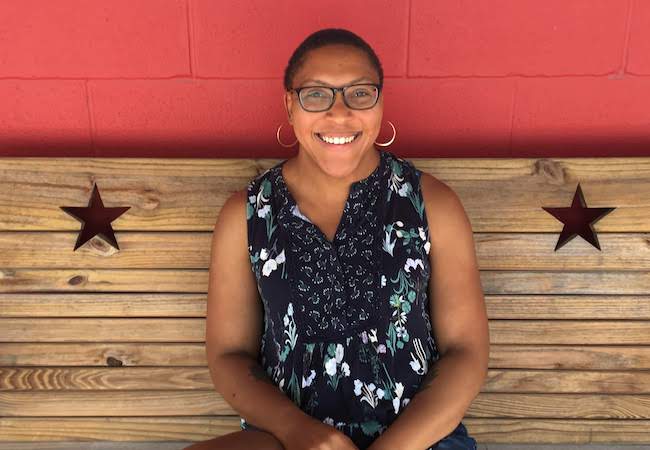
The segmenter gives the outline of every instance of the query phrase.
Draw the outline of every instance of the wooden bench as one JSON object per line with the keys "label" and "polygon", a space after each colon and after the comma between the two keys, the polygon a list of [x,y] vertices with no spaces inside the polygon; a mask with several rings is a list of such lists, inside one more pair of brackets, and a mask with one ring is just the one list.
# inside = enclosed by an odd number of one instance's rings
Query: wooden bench
{"label": "wooden bench", "polygon": [[[116,448],[158,448],[183,448],[168,443],[197,441],[239,430],[239,417],[213,388],[205,357],[204,334],[211,236],[216,217],[228,196],[280,159],[0,158],[0,448],[91,448],[88,441],[112,441]],[[650,444],[650,158],[466,159],[409,159],[419,168],[446,182],[460,197],[472,223],[490,325],[491,350],[488,378],[463,420],[472,436],[491,450],[502,444]],[[542,207],[569,207],[579,182],[588,206],[617,208],[594,225],[601,247],[600,251],[578,236],[554,252],[563,225]],[[60,207],[87,206],[95,182],[106,207],[127,206],[131,208],[112,223],[119,251],[96,236],[73,252],[81,225]]]}

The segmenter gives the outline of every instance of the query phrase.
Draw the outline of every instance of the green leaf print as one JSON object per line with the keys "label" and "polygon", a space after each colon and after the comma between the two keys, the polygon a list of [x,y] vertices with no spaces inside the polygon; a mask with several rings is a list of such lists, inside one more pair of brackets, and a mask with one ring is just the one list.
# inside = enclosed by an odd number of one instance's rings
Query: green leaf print
{"label": "green leaf print", "polygon": [[424,203],[422,202],[418,194],[419,193],[412,190],[409,194],[409,199],[413,205],[414,208],[418,214],[421,220],[423,217],[424,207]]}
{"label": "green leaf print", "polygon": [[391,278],[390,277],[390,281],[394,284],[398,284],[398,287],[393,289],[393,293],[400,294],[407,291],[408,286],[413,287],[409,281],[408,276],[404,269],[400,268],[395,279]]}
{"label": "green leaf print", "polygon": [[294,370],[292,368],[292,373],[288,385],[289,393],[292,400],[297,406],[300,406],[300,389],[298,385],[298,379],[296,375]]}
{"label": "green leaf print", "polygon": [[361,422],[360,425],[363,433],[368,436],[372,436],[376,434],[382,427],[382,426],[378,421],[372,420],[373,421],[369,421]]}
{"label": "green leaf print", "polygon": [[391,322],[388,327],[388,331],[387,334],[388,338],[386,341],[387,348],[390,350],[392,355],[394,356],[396,348],[395,349],[396,338],[396,334],[395,325]]}
{"label": "green leaf print", "polygon": [[285,345],[282,351],[279,355],[279,360],[284,363],[285,362],[287,357],[290,350],[290,349],[288,345]]}

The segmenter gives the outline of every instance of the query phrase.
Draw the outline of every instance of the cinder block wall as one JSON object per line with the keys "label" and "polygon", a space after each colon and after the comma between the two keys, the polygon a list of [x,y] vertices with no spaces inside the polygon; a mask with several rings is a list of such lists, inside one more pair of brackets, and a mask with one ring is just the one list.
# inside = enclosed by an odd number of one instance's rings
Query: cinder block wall
{"label": "cinder block wall", "polygon": [[285,143],[294,141],[282,103],[282,74],[292,50],[310,33],[325,26],[351,29],[370,42],[383,62],[385,73],[384,127],[378,139],[385,142],[392,135],[386,120],[394,122],[398,135],[391,149],[403,157],[560,156],[638,156],[650,154],[650,0],[406,0],[305,2],[298,0],[275,1],[175,0],[4,0],[0,6],[0,156],[286,157],[298,150],[279,147],[274,136],[279,123],[285,123],[282,136]]}

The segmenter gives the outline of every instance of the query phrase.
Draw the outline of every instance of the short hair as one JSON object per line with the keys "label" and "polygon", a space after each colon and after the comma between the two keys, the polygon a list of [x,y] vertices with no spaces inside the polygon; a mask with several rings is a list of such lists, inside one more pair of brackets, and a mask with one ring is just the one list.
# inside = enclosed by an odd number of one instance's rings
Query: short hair
{"label": "short hair", "polygon": [[291,90],[294,77],[297,72],[304,64],[309,51],[329,45],[349,45],[360,49],[364,51],[377,72],[379,77],[380,88],[383,87],[383,69],[378,57],[370,45],[359,36],[349,30],[338,28],[326,28],[315,32],[308,36],[293,52],[285,69],[284,78],[284,87],[286,91]]}

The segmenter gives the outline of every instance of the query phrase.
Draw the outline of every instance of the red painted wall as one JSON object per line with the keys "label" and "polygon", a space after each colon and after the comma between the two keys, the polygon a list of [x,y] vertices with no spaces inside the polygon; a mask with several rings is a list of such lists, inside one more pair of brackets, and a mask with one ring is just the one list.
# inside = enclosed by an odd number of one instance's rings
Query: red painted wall
{"label": "red painted wall", "polygon": [[[650,0],[434,0],[328,1],[322,2],[250,0],[0,0],[0,156],[288,157],[298,150],[281,148],[276,141],[276,128],[284,122],[281,138],[287,143],[295,140],[284,114],[282,78],[284,69],[294,48],[311,32],[328,27],[348,28],[368,41],[381,59],[385,74],[384,120],[390,120],[397,128],[396,140],[388,149],[404,157],[650,156]],[[378,140],[386,142],[393,133],[385,121]]]}

